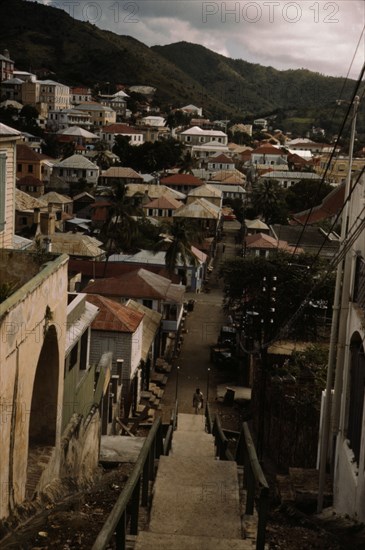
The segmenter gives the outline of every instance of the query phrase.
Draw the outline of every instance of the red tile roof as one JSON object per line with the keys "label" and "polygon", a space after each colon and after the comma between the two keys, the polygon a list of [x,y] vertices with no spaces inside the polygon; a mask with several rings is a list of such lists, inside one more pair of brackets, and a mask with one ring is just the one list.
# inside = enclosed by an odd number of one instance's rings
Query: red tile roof
{"label": "red tile roof", "polygon": [[96,294],[87,294],[87,301],[90,302],[99,308],[99,312],[96,317],[91,326],[91,328],[95,330],[120,332],[127,333],[134,333],[140,324],[145,314],[133,310],[125,306],[107,298]]}
{"label": "red tile roof", "polygon": [[286,154],[280,149],[269,144],[265,144],[255,149],[250,153],[255,154],[259,154],[282,155]]}
{"label": "red tile roof", "polygon": [[102,131],[106,133],[117,134],[141,134],[142,132],[137,130],[134,128],[125,124],[114,123],[103,127]]}
{"label": "red tile roof", "polygon": [[51,158],[47,156],[36,152],[35,150],[30,147],[24,144],[19,144],[16,146],[16,150],[17,160],[26,161],[39,161],[41,160],[48,159]]}
{"label": "red tile roof", "polygon": [[225,163],[234,164],[234,162],[231,157],[228,156],[222,153],[221,154],[215,157],[213,157],[209,158],[208,162],[211,163]]}
{"label": "red tile roof", "polygon": [[160,183],[167,186],[172,185],[184,185],[199,186],[205,184],[202,180],[190,174],[174,174],[161,179]]}

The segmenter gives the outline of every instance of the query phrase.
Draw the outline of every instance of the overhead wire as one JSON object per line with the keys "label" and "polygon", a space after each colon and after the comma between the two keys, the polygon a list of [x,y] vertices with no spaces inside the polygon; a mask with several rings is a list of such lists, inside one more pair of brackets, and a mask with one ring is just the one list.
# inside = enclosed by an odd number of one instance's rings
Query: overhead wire
{"label": "overhead wire", "polygon": [[[330,166],[332,162],[341,137],[345,127],[347,120],[350,115],[353,103],[357,95],[365,73],[365,63],[364,63],[361,70],[354,90],[349,104],[338,134],[335,143],[333,147],[324,172],[317,191],[316,197],[318,197],[321,189],[324,183]],[[309,220],[313,210],[315,206],[315,204],[309,209],[304,223],[300,234],[293,251],[292,256],[294,257],[299,246],[300,242],[303,237],[305,230],[308,225]]]}

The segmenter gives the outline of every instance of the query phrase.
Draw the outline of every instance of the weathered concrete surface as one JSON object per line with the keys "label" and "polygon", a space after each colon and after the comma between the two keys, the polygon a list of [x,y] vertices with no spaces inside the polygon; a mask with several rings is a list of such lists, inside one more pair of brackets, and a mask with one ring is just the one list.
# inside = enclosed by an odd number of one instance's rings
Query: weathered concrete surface
{"label": "weathered concrete surface", "polygon": [[141,532],[138,538],[135,550],[254,550],[255,544],[250,540],[226,539],[218,539],[208,536],[196,537],[185,535],[174,535],[146,532]]}
{"label": "weathered concrete surface", "polygon": [[100,462],[118,462],[122,463],[131,462],[136,462],[141,451],[143,445],[145,441],[145,437],[115,436],[101,435],[100,458]]}
{"label": "weathered concrete surface", "polygon": [[[214,454],[214,437],[205,432],[204,417],[200,415],[178,414],[178,427],[173,438],[172,454],[168,456],[161,456],[155,484],[149,529],[149,534],[138,536],[136,549],[140,550],[158,548],[167,548],[181,550],[200,548],[206,549],[250,548],[241,544],[242,528],[241,524],[237,468],[236,463],[216,460]],[[234,545],[231,539],[236,539],[238,544]]]}

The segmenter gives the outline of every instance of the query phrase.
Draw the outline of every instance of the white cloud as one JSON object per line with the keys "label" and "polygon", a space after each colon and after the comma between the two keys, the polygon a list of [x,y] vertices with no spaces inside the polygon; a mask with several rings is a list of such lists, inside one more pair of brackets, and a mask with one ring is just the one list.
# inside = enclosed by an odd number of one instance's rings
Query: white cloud
{"label": "white cloud", "polygon": [[[163,45],[184,40],[190,42],[201,44],[224,55],[282,69],[303,67],[331,75],[346,75],[365,21],[365,3],[361,0],[312,1],[308,0],[271,0],[211,1],[183,0],[179,1],[161,0],[100,0],[96,1],[74,0],[42,0],[45,4],[56,5],[80,20],[86,19],[102,28],[121,34],[130,35],[148,45]],[[351,77],[356,77],[365,59],[365,40],[363,35],[351,73]]]}

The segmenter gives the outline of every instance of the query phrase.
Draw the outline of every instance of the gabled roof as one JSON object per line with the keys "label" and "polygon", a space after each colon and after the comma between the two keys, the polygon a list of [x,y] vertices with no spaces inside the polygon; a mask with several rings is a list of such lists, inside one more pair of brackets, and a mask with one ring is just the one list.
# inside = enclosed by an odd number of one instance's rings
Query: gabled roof
{"label": "gabled roof", "polygon": [[190,174],[174,174],[161,179],[161,184],[168,186],[171,185],[187,185],[196,187],[202,185],[203,181],[196,177]]}
{"label": "gabled roof", "polygon": [[73,201],[76,201],[80,199],[85,198],[92,199],[92,201],[95,201],[95,197],[89,193],[87,192],[81,192],[83,193],[78,194],[73,197]]}
{"label": "gabled roof", "polygon": [[133,183],[127,185],[126,196],[131,197],[137,194],[143,195],[146,194],[152,200],[161,196],[161,195],[168,196],[172,197],[177,200],[184,200],[186,197],[186,195],[180,192],[161,184],[161,185],[141,183]]}
{"label": "gabled roof", "polygon": [[117,296],[127,298],[161,300],[176,303],[182,303],[185,290],[185,286],[173,284],[170,280],[145,269],[142,268],[128,273],[120,277],[102,279],[98,279],[88,284],[83,292],[99,294],[106,296]]}
{"label": "gabled roof", "polygon": [[40,199],[33,197],[26,193],[18,189],[15,189],[15,210],[19,211],[23,211],[34,210],[34,208],[38,208],[46,210],[47,208],[47,203]]}
{"label": "gabled roof", "polygon": [[208,163],[215,163],[234,164],[234,160],[230,157],[229,156],[224,154],[225,153],[219,153],[215,156],[212,156],[212,157],[208,159]]}
{"label": "gabled roof", "polygon": [[143,313],[135,311],[106,297],[95,294],[87,294],[87,301],[90,302],[99,308],[99,311],[91,326],[92,329],[96,330],[129,333],[133,334],[137,329],[144,317]]}
{"label": "gabled roof", "polygon": [[241,184],[245,183],[246,179],[245,175],[239,171],[235,169],[236,170],[221,170],[213,173],[210,178],[210,181],[225,184],[223,183],[230,184]]}
{"label": "gabled roof", "polygon": [[213,185],[209,184],[205,184],[201,186],[193,189],[189,192],[188,196],[203,197],[208,197],[212,198],[214,197],[218,198],[222,197],[222,191]]}
{"label": "gabled roof", "polygon": [[191,203],[182,207],[178,210],[173,213],[174,217],[188,218],[203,219],[219,219],[221,211],[219,207],[215,205],[203,198],[198,198]]}
{"label": "gabled roof", "polygon": [[249,229],[253,229],[269,230],[269,226],[265,223],[263,222],[259,219],[249,220],[250,219],[245,219],[245,224],[248,230]]}
{"label": "gabled roof", "polygon": [[266,234],[260,233],[255,234],[246,236],[245,241],[245,245],[247,248],[258,249],[273,249],[282,250],[286,252],[291,252],[302,253],[303,249],[290,246],[286,241],[278,240],[271,236]]}
{"label": "gabled roof", "polygon": [[165,195],[155,199],[148,203],[143,205],[144,208],[153,209],[170,209],[175,210],[181,207],[183,203],[182,202],[177,200],[170,196]]}
{"label": "gabled roof", "polygon": [[70,136],[74,136],[86,138],[91,139],[100,139],[97,135],[77,126],[72,126],[58,131],[57,134],[65,135]]}
{"label": "gabled roof", "polygon": [[73,256],[95,258],[102,256],[104,252],[100,247],[103,243],[92,237],[78,233],[55,233],[51,236],[52,248],[52,253],[65,253]]}
{"label": "gabled roof", "polygon": [[75,154],[55,164],[54,167],[61,168],[69,168],[84,169],[88,169],[99,170],[99,167],[84,156],[79,154]]}
{"label": "gabled roof", "polygon": [[205,130],[201,128],[198,126],[194,126],[182,132],[181,131],[181,135],[187,135],[216,136],[225,137],[228,135],[223,132],[219,130]]}
{"label": "gabled roof", "polygon": [[133,169],[129,167],[111,167],[106,170],[102,172],[101,176],[103,177],[118,178],[133,178],[138,179],[142,181],[143,180],[142,176]]}
{"label": "gabled roof", "polygon": [[39,162],[42,160],[50,158],[48,156],[38,153],[33,149],[27,145],[22,143],[21,144],[17,144],[16,148],[17,160],[20,161]]}
{"label": "gabled roof", "polygon": [[62,195],[56,192],[52,191],[41,196],[41,199],[47,203],[53,203],[68,204],[74,200],[66,195]]}

